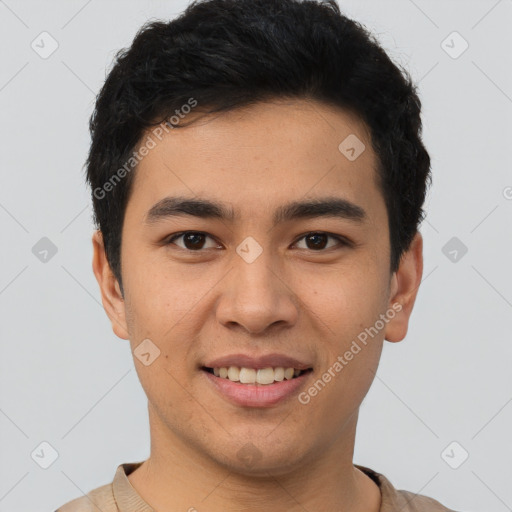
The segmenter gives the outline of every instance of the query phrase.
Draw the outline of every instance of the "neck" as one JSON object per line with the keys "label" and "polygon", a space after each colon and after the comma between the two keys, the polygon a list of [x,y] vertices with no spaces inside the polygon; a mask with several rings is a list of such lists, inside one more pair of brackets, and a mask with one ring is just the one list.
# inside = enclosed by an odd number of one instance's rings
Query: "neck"
{"label": "neck", "polygon": [[376,484],[366,475],[354,467],[352,461],[357,419],[357,411],[349,421],[337,440],[323,453],[308,454],[299,464],[295,461],[293,467],[265,469],[256,475],[238,472],[234,469],[222,464],[185,443],[174,432],[164,429],[155,414],[150,407],[151,443],[151,456],[127,478],[141,497],[155,510],[175,510],[221,512],[248,510],[260,512],[276,509],[283,509],[292,512],[308,510],[336,510],[340,512],[378,512],[380,507],[380,492]]}

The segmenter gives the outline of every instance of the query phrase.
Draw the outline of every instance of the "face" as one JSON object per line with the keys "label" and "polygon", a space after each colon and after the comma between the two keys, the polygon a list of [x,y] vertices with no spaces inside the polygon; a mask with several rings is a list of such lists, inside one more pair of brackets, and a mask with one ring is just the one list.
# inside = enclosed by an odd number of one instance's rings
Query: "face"
{"label": "face", "polygon": [[[376,178],[376,161],[365,126],[355,117],[317,102],[297,101],[264,103],[219,115],[186,119],[187,126],[169,131],[138,165],[123,225],[121,257],[124,301],[101,255],[101,239],[96,235],[94,267],[116,335],[129,339],[138,375],[149,400],[152,435],[240,473],[254,474],[271,471],[275,474],[316,461],[355,427],[357,411],[373,379],[385,337],[393,342],[404,338],[421,271],[421,241],[419,237],[397,274],[390,274],[390,250],[387,211]],[[273,384],[231,382],[220,368],[243,367],[238,379],[269,379]],[[283,378],[278,367],[303,370],[296,378]],[[350,135],[355,152],[340,144]],[[236,369],[228,374],[236,380]]]}

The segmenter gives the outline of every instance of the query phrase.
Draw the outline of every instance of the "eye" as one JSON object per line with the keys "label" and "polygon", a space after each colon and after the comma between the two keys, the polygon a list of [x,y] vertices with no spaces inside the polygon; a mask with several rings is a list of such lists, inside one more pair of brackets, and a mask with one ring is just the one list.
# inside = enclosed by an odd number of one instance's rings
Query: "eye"
{"label": "eye", "polygon": [[[182,249],[194,252],[199,252],[203,249],[221,247],[217,244],[213,242],[209,247],[205,245],[205,239],[214,239],[206,233],[194,231],[188,231],[175,234],[167,240],[166,245],[175,244]],[[303,248],[319,252],[325,249],[330,249],[337,246],[349,246],[350,242],[343,237],[325,232],[310,232],[298,239],[295,245],[301,240],[305,240],[306,246],[301,248]],[[328,246],[328,239],[335,240],[337,243]],[[183,246],[174,242],[182,238]]]}
{"label": "eye", "polygon": [[[182,238],[184,246],[177,244],[180,248],[187,250],[194,251],[199,251],[204,248],[208,248],[210,247],[204,247],[206,238],[209,238],[213,240],[210,236],[205,233],[193,231],[188,231],[173,235],[170,239],[167,240],[166,244],[173,244],[175,240]],[[210,248],[219,246],[214,244]]]}
{"label": "eye", "polygon": [[306,244],[306,249],[311,249],[318,252],[324,249],[329,249],[337,245],[327,247],[327,240],[330,238],[335,240],[338,242],[337,246],[345,246],[350,245],[348,241],[342,237],[333,234],[322,232],[312,232],[305,235],[298,240],[305,240]]}

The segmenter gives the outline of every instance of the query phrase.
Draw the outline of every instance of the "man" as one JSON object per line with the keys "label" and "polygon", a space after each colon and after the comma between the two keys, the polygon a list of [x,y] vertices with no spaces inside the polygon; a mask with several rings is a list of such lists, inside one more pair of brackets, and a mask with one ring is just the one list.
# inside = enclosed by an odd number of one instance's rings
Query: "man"
{"label": "man", "polygon": [[59,511],[99,510],[103,512],[168,511],[340,511],[345,512],[448,511],[432,498],[396,490],[384,475],[352,463],[359,407],[375,376],[384,340],[397,343],[405,337],[423,271],[422,238],[418,230],[430,174],[430,158],[421,141],[420,101],[408,74],[399,70],[365,28],[341,15],[337,3],[287,0],[208,0],[191,4],[182,16],[168,23],[154,22],[143,27],[128,50],[120,52],[98,98],[90,126],[92,141],[87,167],[98,230],[93,234],[93,268],[114,333],[130,342],[139,379],[148,398],[151,448],[149,460],[120,464],[112,482],[66,504]]}

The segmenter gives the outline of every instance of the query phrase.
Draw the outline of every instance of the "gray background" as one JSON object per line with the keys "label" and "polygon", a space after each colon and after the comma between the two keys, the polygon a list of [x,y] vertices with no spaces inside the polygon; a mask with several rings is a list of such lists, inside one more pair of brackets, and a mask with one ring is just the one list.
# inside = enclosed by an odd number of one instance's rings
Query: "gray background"
{"label": "gray background", "polygon": [[[145,396],[137,380],[128,343],[115,337],[101,305],[99,290],[91,269],[91,206],[82,171],[89,142],[87,123],[95,98],[116,50],[129,45],[138,27],[149,18],[172,18],[188,4],[183,1],[0,1],[0,35],[2,50],[0,73],[1,157],[0,221],[2,236],[0,287],[1,334],[0,427],[0,511],[54,510],[60,504],[111,481],[118,463],[144,460],[149,455],[149,434]],[[424,140],[432,158],[434,184],[426,202],[428,216],[421,228],[425,241],[425,271],[407,339],[397,344],[386,343],[377,378],[361,409],[355,461],[385,474],[397,487],[432,496],[455,510],[512,511],[511,468],[512,386],[510,328],[512,316],[511,233],[512,206],[511,137],[512,99],[511,46],[512,0],[340,1],[341,9],[370,28],[395,60],[404,64],[418,82],[424,109]],[[45,60],[30,45],[45,30],[58,42],[58,49]],[[58,248],[44,263],[31,250],[45,236]],[[58,458],[46,470],[39,466],[51,463],[51,449],[41,442],[46,441],[58,452]],[[456,30],[470,47],[459,56],[463,40],[451,33]]]}

